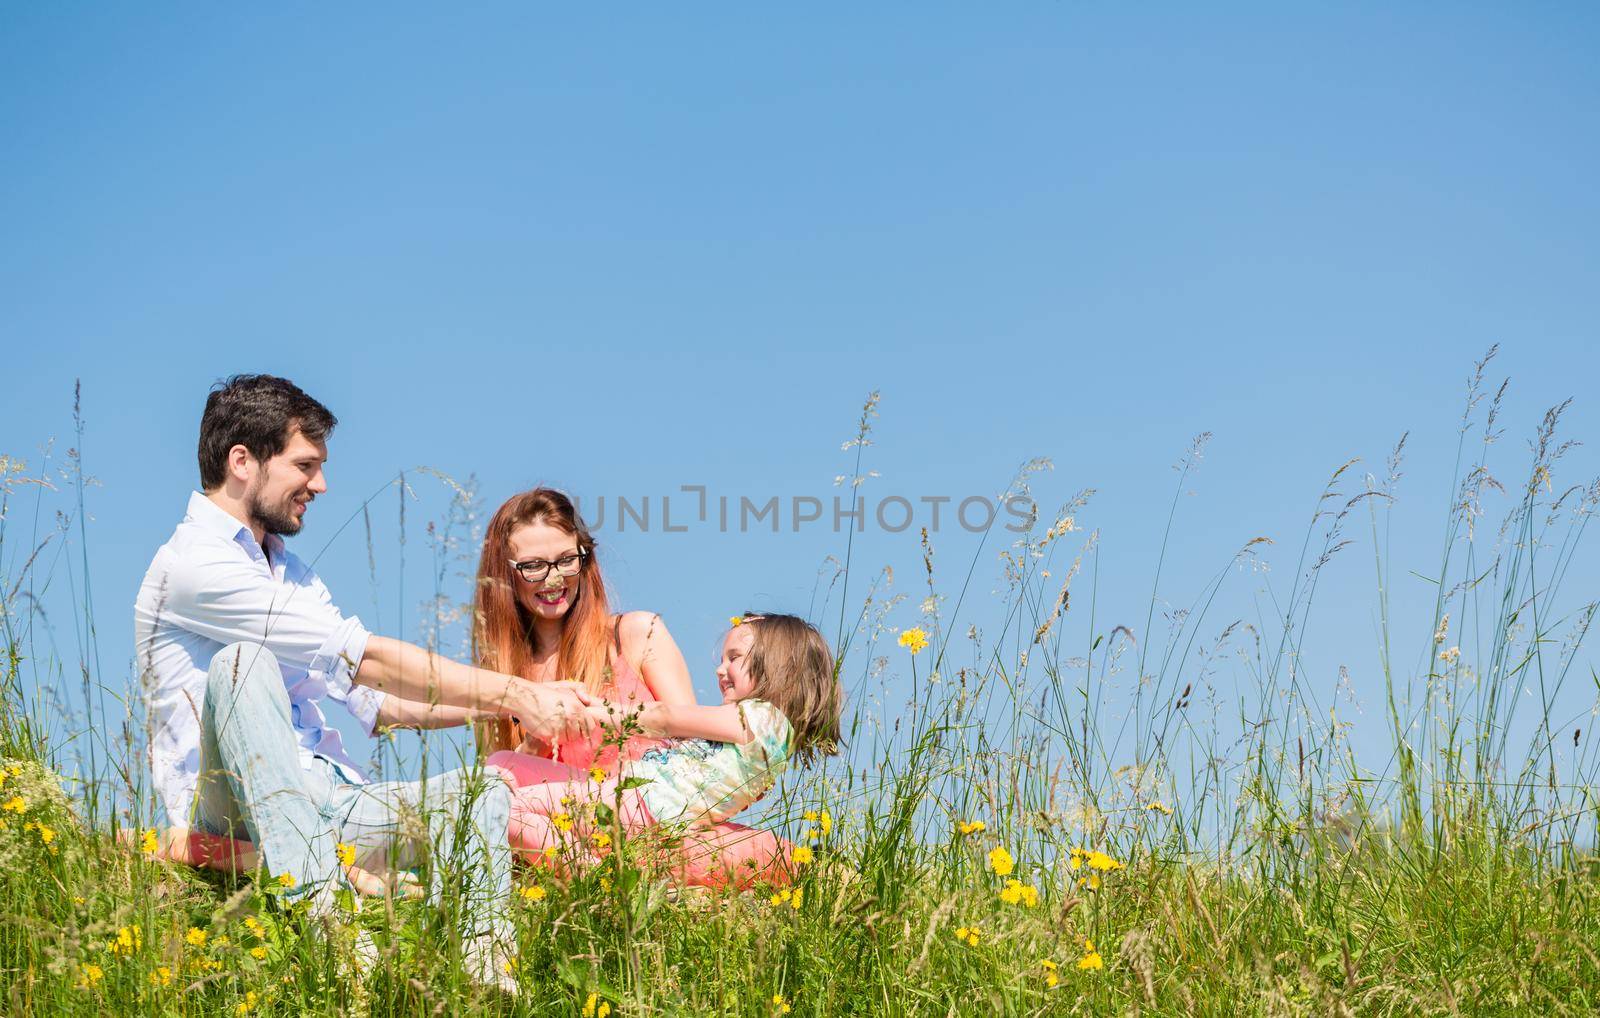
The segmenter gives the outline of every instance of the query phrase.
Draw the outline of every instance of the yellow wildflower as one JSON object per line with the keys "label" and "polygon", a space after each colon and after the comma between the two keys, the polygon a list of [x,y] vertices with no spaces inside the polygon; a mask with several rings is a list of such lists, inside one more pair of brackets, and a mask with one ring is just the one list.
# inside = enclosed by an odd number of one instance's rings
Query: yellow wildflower
{"label": "yellow wildflower", "polygon": [[594,766],[589,769],[589,776],[591,780],[597,783],[601,783],[606,780],[607,774],[603,767]]}
{"label": "yellow wildflower", "polygon": [[142,946],[142,931],[137,927],[124,926],[118,930],[115,938],[107,947],[114,956],[130,956]]}
{"label": "yellow wildflower", "polygon": [[160,845],[158,833],[155,829],[147,829],[142,832],[140,848],[142,853],[152,855],[156,853],[160,850]]}
{"label": "yellow wildflower", "polygon": [[264,938],[267,933],[264,926],[257,917],[252,915],[247,917],[244,922],[248,930],[258,938]]}
{"label": "yellow wildflower", "polygon": [[981,935],[981,930],[976,926],[968,927],[964,926],[958,928],[955,932],[956,938],[969,946],[974,947],[979,946]]}
{"label": "yellow wildflower", "polygon": [[598,1006],[602,1002],[599,993],[595,992],[591,992],[588,996],[582,1011],[583,1018],[597,1018]]}
{"label": "yellow wildflower", "polygon": [[91,963],[81,963],[80,968],[80,977],[79,984],[80,988],[92,988],[102,981],[104,977],[104,970],[98,965]]}
{"label": "yellow wildflower", "polygon": [[792,890],[788,889],[774,892],[769,898],[769,903],[774,907],[789,901],[792,895]]}
{"label": "yellow wildflower", "polygon": [[986,829],[986,824],[980,820],[975,820],[971,821],[963,822],[958,825],[958,830],[961,835],[969,835],[982,832]]}
{"label": "yellow wildflower", "polygon": [[804,836],[806,841],[814,843],[820,841],[822,837],[822,832],[820,828],[816,827],[812,827],[807,829]]}
{"label": "yellow wildflower", "polygon": [[235,1009],[237,1014],[246,1014],[255,1008],[259,1000],[259,994],[252,990],[247,992],[245,1000],[240,1002]]}
{"label": "yellow wildflower", "polygon": [[997,876],[1006,877],[1012,873],[1014,868],[1014,861],[1012,856],[1005,848],[997,846],[988,853],[988,862]]}
{"label": "yellow wildflower", "polygon": [[999,893],[1000,900],[1008,904],[1019,904],[1022,899],[1022,883],[1015,879],[1008,879],[1004,888]]}
{"label": "yellow wildflower", "polygon": [[742,616],[736,615],[729,617],[729,624],[731,628],[736,628],[743,624],[744,620]]}
{"label": "yellow wildflower", "polygon": [[1172,808],[1164,803],[1159,801],[1152,801],[1145,806],[1147,810],[1170,816],[1173,812]]}
{"label": "yellow wildflower", "polygon": [[21,815],[26,809],[26,802],[24,798],[20,796],[14,796],[0,807],[0,809]]}
{"label": "yellow wildflower", "polygon": [[791,1013],[792,1008],[789,1002],[785,999],[781,993],[775,993],[771,1002],[776,1013],[785,1014]]}
{"label": "yellow wildflower", "polygon": [[558,853],[558,846],[552,845],[547,847],[542,851],[545,858],[549,860],[554,860]]}
{"label": "yellow wildflower", "polygon": [[802,906],[803,892],[803,888],[795,887],[789,900],[791,907],[795,910],[799,910]]}
{"label": "yellow wildflower", "polygon": [[186,942],[191,946],[198,948],[203,947],[207,940],[207,932],[195,927],[190,927],[185,936]]}
{"label": "yellow wildflower", "polygon": [[341,842],[336,845],[336,856],[340,865],[347,868],[354,865],[356,856],[356,850],[354,844]]}
{"label": "yellow wildflower", "polygon": [[533,884],[522,888],[520,894],[523,899],[530,902],[537,902],[543,900],[546,896],[546,891],[541,885]]}
{"label": "yellow wildflower", "polygon": [[833,824],[833,819],[828,811],[824,810],[819,813],[818,823],[821,834],[825,837],[830,834]]}
{"label": "yellow wildflower", "polygon": [[1080,970],[1101,970],[1105,967],[1101,954],[1096,950],[1092,941],[1086,939],[1084,945],[1084,955],[1078,962],[1076,967]]}
{"label": "yellow wildflower", "polygon": [[1125,865],[1105,853],[1098,851],[1093,851],[1088,854],[1087,863],[1091,869],[1106,872],[1123,869]]}
{"label": "yellow wildflower", "polygon": [[551,822],[556,828],[564,833],[571,831],[574,825],[574,820],[571,814],[566,812],[561,812],[551,817]]}
{"label": "yellow wildflower", "polygon": [[808,810],[803,813],[802,817],[803,821],[810,823],[814,823],[818,821],[819,817],[818,813],[813,810]]}
{"label": "yellow wildflower", "polygon": [[797,866],[801,866],[809,864],[813,862],[813,850],[806,846],[798,846],[791,852],[791,857],[793,861]]}
{"label": "yellow wildflower", "polygon": [[149,978],[152,985],[164,987],[170,986],[172,981],[172,970],[166,966],[160,966],[150,973]]}
{"label": "yellow wildflower", "polygon": [[1078,886],[1085,889],[1097,891],[1102,887],[1102,880],[1101,875],[1097,872],[1091,872],[1091,873],[1078,879]]}
{"label": "yellow wildflower", "polygon": [[280,887],[287,889],[296,886],[296,879],[291,873],[284,873],[277,878],[277,882]]}
{"label": "yellow wildflower", "polygon": [[267,956],[268,952],[265,946],[258,945],[258,946],[251,948],[249,952],[252,957],[258,960],[265,960]]}
{"label": "yellow wildflower", "polygon": [[37,832],[42,844],[48,845],[54,840],[56,832],[45,824],[38,822],[31,821],[24,824],[24,831],[33,831]]}
{"label": "yellow wildflower", "polygon": [[602,851],[606,850],[611,844],[611,836],[605,832],[597,832],[593,837],[593,843],[596,849]]}
{"label": "yellow wildflower", "polygon": [[900,646],[908,649],[913,656],[919,653],[928,646],[928,638],[926,632],[918,626],[901,632],[897,642]]}
{"label": "yellow wildflower", "polygon": [[1058,967],[1055,962],[1049,959],[1042,959],[1040,964],[1044,972],[1044,980],[1047,986],[1051,988],[1057,986],[1059,982]]}

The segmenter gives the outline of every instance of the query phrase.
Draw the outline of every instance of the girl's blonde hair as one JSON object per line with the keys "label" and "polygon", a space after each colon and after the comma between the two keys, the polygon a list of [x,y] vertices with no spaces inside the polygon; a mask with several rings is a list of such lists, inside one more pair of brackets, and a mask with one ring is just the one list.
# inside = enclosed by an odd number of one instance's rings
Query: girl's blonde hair
{"label": "girl's blonde hair", "polygon": [[835,661],[826,640],[814,626],[797,616],[746,612],[738,624],[751,626],[753,641],[747,664],[753,682],[750,697],[767,701],[780,709],[792,726],[792,755],[806,765],[817,755],[834,755],[839,747],[843,692],[837,679]]}

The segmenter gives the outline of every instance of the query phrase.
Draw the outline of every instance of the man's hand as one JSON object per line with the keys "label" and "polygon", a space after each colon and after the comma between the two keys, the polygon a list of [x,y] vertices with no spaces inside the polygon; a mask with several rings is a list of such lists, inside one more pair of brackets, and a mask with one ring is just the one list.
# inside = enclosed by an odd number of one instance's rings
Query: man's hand
{"label": "man's hand", "polygon": [[563,740],[586,737],[593,725],[582,700],[577,696],[575,683],[536,683],[518,679],[511,682],[501,706],[503,713],[515,716],[527,735],[554,745]]}

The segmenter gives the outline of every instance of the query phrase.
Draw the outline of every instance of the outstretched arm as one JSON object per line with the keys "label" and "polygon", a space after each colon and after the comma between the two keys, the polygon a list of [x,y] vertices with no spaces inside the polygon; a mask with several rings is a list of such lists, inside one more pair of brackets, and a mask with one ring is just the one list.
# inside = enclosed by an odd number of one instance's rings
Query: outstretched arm
{"label": "outstretched arm", "polygon": [[587,710],[590,718],[598,725],[614,726],[630,715],[636,716],[644,735],[657,738],[699,738],[711,741],[739,744],[750,741],[753,736],[746,726],[737,704],[706,706],[693,704],[657,703],[631,707],[590,697],[580,690],[579,696],[589,704]]}
{"label": "outstretched arm", "polygon": [[415,703],[474,709],[487,714],[515,716],[528,733],[550,741],[585,735],[592,724],[570,683],[537,683],[460,663],[404,641],[373,635],[366,642],[365,651],[354,676],[354,682]]}
{"label": "outstretched arm", "polygon": [[377,725],[395,728],[418,729],[439,729],[469,724],[499,716],[499,712],[441,704],[430,704],[406,699],[386,693],[376,718]]}

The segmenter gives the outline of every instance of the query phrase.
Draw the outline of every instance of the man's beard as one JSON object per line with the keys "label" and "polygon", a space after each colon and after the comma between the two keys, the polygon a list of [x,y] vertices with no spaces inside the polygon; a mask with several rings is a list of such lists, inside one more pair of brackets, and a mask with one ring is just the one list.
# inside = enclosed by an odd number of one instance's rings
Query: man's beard
{"label": "man's beard", "polygon": [[258,493],[250,493],[247,498],[246,509],[253,523],[261,528],[267,534],[292,536],[298,533],[303,524],[303,519],[297,518],[293,512],[296,501],[294,496],[290,496],[278,505],[270,505],[261,499]]}

